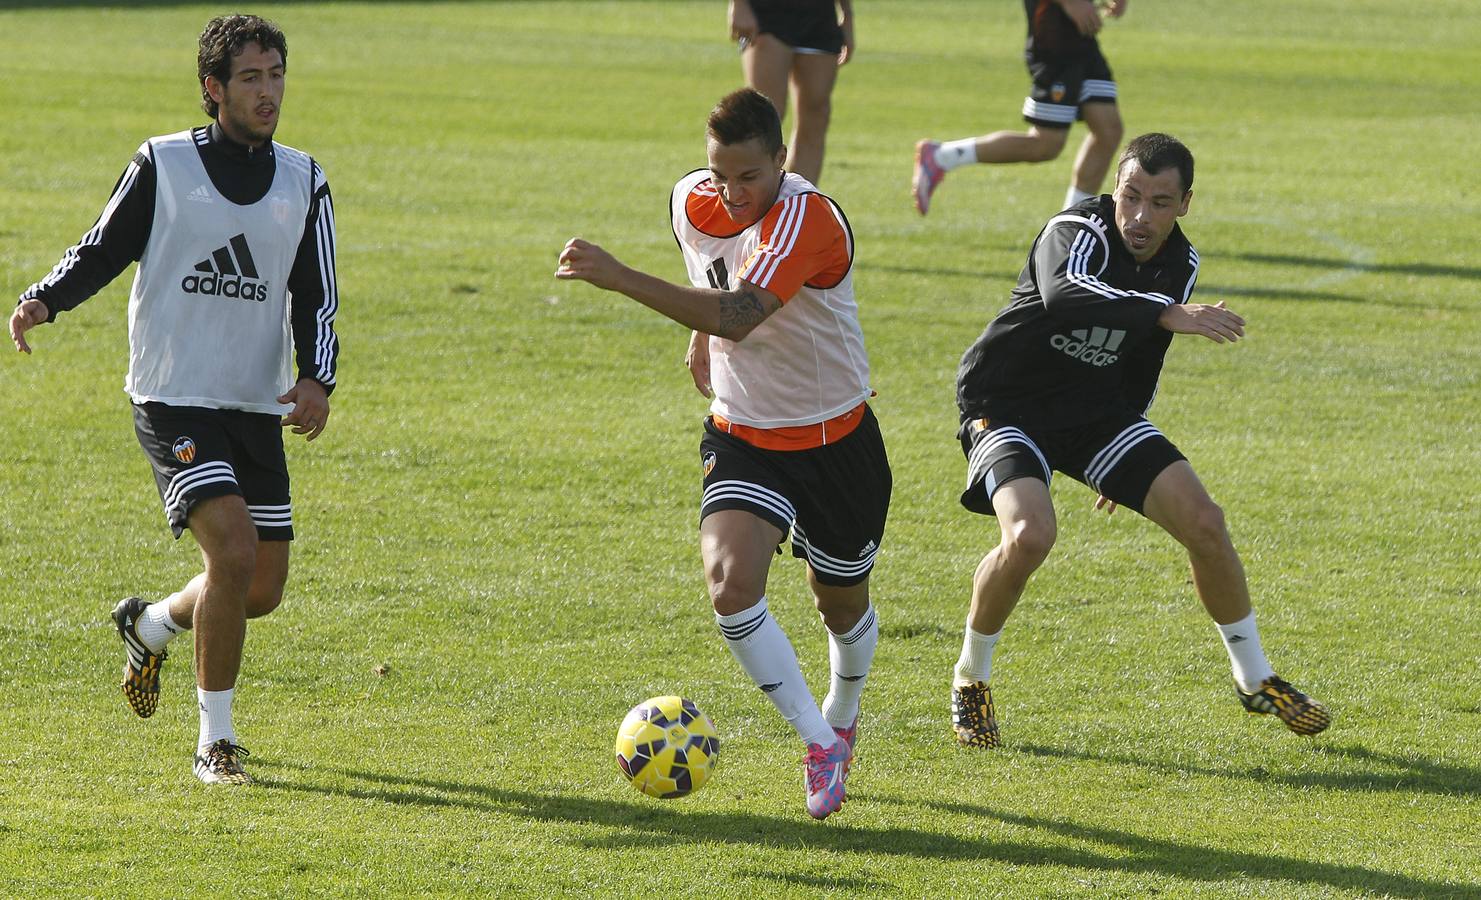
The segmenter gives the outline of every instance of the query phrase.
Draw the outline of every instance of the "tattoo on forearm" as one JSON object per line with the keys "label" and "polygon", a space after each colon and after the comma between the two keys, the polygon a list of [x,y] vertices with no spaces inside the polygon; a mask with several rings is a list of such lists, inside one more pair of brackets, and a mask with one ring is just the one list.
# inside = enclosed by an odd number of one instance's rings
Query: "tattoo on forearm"
{"label": "tattoo on forearm", "polygon": [[722,336],[738,329],[754,327],[766,318],[767,313],[761,300],[751,288],[747,287],[741,289],[738,294],[726,294],[721,297],[720,308],[719,332]]}

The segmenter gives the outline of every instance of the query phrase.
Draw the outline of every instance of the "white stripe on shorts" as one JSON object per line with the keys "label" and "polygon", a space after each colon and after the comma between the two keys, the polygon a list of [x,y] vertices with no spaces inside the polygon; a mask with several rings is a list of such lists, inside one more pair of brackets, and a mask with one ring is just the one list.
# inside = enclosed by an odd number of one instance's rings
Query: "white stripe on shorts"
{"label": "white stripe on shorts", "polygon": [[1143,420],[1123,430],[1092,458],[1085,472],[1087,482],[1099,492],[1104,478],[1108,476],[1134,446],[1148,439],[1161,436],[1161,432],[1149,422]]}
{"label": "white stripe on shorts", "polygon": [[225,482],[236,483],[233,470],[230,464],[223,461],[212,461],[195,468],[183,470],[172,477],[164,495],[164,505],[167,512],[179,506],[183,514],[184,508],[183,502],[185,493],[207,484]]}
{"label": "white stripe on shorts", "polygon": [[1060,124],[1073,124],[1077,114],[1077,106],[1073,105],[1054,104],[1041,102],[1030,97],[1025,99],[1021,114],[1027,118]]}
{"label": "white stripe on shorts", "polygon": [[782,495],[765,487],[752,483],[736,480],[716,481],[705,488],[702,498],[701,510],[720,500],[741,499],[772,512],[787,523],[788,527],[796,520],[796,508]]}
{"label": "white stripe on shorts", "polygon": [[794,526],[792,532],[793,541],[801,546],[809,563],[816,571],[842,577],[852,578],[866,574],[872,569],[878,550],[877,546],[871,548],[864,556],[857,560],[842,560],[828,555],[810,543],[800,528]]}
{"label": "white stripe on shorts", "polygon": [[1117,86],[1115,81],[1088,79],[1083,82],[1080,97],[1081,102],[1092,98],[1113,100],[1117,98]]}
{"label": "white stripe on shorts", "polygon": [[987,457],[1004,444],[1014,442],[1022,443],[1032,451],[1042,466],[1046,484],[1051,482],[1052,471],[1040,450],[1024,432],[1014,427],[996,427],[972,449],[969,459],[968,486],[978,477],[979,470],[990,477],[985,465]]}

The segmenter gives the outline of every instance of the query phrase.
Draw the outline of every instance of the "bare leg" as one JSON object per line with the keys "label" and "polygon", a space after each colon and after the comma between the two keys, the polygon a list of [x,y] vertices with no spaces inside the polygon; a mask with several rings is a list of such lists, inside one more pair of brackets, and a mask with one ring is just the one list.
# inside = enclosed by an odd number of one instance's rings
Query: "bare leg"
{"label": "bare leg", "polygon": [[754,514],[740,510],[725,510],[707,515],[701,525],[701,549],[707,583],[715,612],[721,615],[733,615],[755,606],[764,596],[771,557],[783,536],[775,526]]}
{"label": "bare leg", "polygon": [[789,147],[787,169],[805,178],[814,184],[818,183],[823,163],[826,139],[831,113],[831,95],[838,73],[837,57],[823,54],[795,54],[792,62],[791,79],[794,102],[794,121]]}
{"label": "bare leg", "polygon": [[977,162],[984,163],[1041,162],[1053,160],[1059,156],[1065,146],[1069,130],[1065,128],[1051,128],[1032,125],[1026,133],[1011,131],[1000,131],[978,138],[976,144]]}
{"label": "bare leg", "polygon": [[1057,536],[1056,520],[1047,484],[1034,478],[1018,478],[1000,487],[993,495],[993,504],[1001,531],[1001,542],[984,557],[975,571],[969,619],[970,628],[982,634],[994,634],[1000,631],[1017,603],[1030,576],[1047,558]]}
{"label": "bare leg", "polygon": [[221,496],[202,501],[190,512],[189,525],[205,559],[205,568],[194,606],[195,658],[198,687],[208,691],[221,691],[233,688],[238,673],[245,632],[246,604],[256,565],[257,533],[241,496]]}
{"label": "bare leg", "polygon": [[1073,185],[1080,191],[1090,194],[1099,194],[1123,134],[1123,127],[1117,105],[1111,102],[1090,102],[1082,105],[1081,112],[1089,132],[1080,147],[1073,171]]}
{"label": "bare leg", "polygon": [[1146,516],[1167,531],[1187,549],[1197,592],[1204,607],[1217,624],[1228,624],[1239,621],[1251,613],[1251,605],[1243,566],[1229,536],[1222,511],[1211,499],[1187,461],[1180,461],[1168,467],[1154,480],[1144,503]]}
{"label": "bare leg", "polygon": [[[254,572],[246,603],[246,618],[251,619],[270,614],[281,602],[288,572],[290,541],[260,541],[258,541]],[[207,577],[204,572],[197,575],[170,599],[169,615],[176,623],[188,627],[194,620],[194,611]]]}
{"label": "bare leg", "polygon": [[762,33],[747,45],[741,55],[743,72],[748,85],[768,97],[776,108],[779,116],[784,118],[787,104],[788,85],[794,54],[792,48],[772,35]]}

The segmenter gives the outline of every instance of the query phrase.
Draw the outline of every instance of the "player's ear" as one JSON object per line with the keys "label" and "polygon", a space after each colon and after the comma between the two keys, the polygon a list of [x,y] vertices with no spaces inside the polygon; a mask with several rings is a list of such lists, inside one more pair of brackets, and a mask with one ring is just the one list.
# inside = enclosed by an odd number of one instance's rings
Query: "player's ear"
{"label": "player's ear", "polygon": [[210,98],[219,105],[224,102],[224,98],[225,88],[221,81],[214,75],[208,75],[204,82],[205,89]]}
{"label": "player's ear", "polygon": [[1194,191],[1190,188],[1184,193],[1178,213],[1178,217],[1185,216],[1188,212],[1191,199]]}
{"label": "player's ear", "polygon": [[787,156],[787,145],[781,144],[775,156],[774,161],[778,169],[784,169]]}

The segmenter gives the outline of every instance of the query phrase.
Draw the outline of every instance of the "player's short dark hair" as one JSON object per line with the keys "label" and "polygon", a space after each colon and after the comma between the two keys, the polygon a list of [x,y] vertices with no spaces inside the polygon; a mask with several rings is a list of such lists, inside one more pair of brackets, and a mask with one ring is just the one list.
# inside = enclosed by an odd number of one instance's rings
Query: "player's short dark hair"
{"label": "player's short dark hair", "polygon": [[781,122],[775,106],[765,95],[751,88],[742,88],[723,97],[710,113],[707,120],[707,133],[721,144],[728,146],[759,138],[769,155],[776,155],[782,146]]}
{"label": "player's short dark hair", "polygon": [[1194,159],[1187,147],[1175,138],[1167,134],[1154,132],[1140,135],[1128,143],[1117,165],[1117,174],[1130,160],[1135,160],[1143,171],[1154,175],[1170,167],[1177,167],[1181,180],[1184,194],[1192,188],[1194,175]]}
{"label": "player's short dark hair", "polygon": [[199,38],[198,61],[198,74],[202,97],[202,108],[213,120],[218,114],[218,105],[209,95],[205,87],[205,80],[211,75],[224,84],[230,79],[232,59],[248,44],[256,43],[266,51],[277,50],[286,69],[287,57],[286,37],[274,23],[254,15],[234,14],[214,18],[207,23]]}

